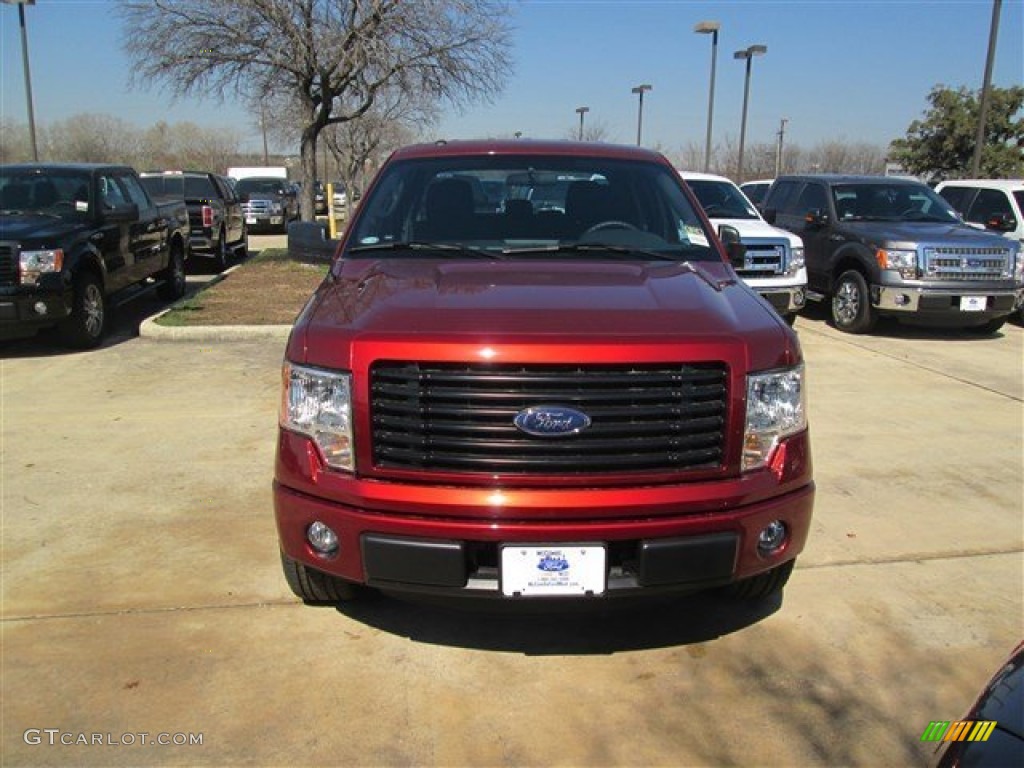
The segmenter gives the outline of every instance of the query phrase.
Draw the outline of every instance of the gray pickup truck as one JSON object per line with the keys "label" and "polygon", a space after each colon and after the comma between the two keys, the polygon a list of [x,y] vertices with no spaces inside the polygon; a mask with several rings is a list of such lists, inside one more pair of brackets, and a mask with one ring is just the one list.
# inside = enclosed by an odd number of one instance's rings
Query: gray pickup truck
{"label": "gray pickup truck", "polygon": [[809,298],[830,298],[832,318],[837,329],[850,333],[868,333],[881,315],[924,324],[965,328],[984,334],[996,333],[1024,299],[1024,262],[1018,243],[967,226],[947,202],[925,185],[914,180],[871,176],[797,175],[778,177],[763,202],[765,220],[801,236],[804,242]]}
{"label": "gray pickup truck", "polygon": [[66,345],[81,348],[95,347],[103,339],[110,296],[116,293],[154,280],[161,298],[172,300],[185,294],[185,261],[189,246],[189,218],[184,201],[158,204],[150,198],[133,169],[123,166],[88,164],[25,164],[0,167],[0,340],[27,336],[45,328],[56,327]]}

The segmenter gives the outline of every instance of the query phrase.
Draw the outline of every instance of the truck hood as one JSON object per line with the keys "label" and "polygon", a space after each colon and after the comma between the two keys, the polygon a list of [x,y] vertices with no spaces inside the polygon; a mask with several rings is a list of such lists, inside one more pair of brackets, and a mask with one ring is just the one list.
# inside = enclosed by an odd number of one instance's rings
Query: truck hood
{"label": "truck hood", "polygon": [[51,245],[53,248],[84,228],[82,222],[71,219],[65,219],[43,214],[28,213],[24,214],[6,215],[0,217],[0,240],[9,241],[18,241],[43,246]]}
{"label": "truck hood", "polygon": [[882,245],[887,244],[896,245],[937,244],[966,247],[1005,247],[1006,239],[1001,236],[978,230],[967,225],[954,223],[911,222],[847,221],[842,223],[842,228],[864,242]]}
{"label": "truck hood", "polygon": [[[346,261],[334,281],[326,280],[299,320],[288,350],[292,360],[347,369],[351,364],[352,346],[363,341],[396,341],[408,344],[604,344],[707,342],[744,344],[751,349],[794,351],[795,345],[780,344],[780,337],[790,332],[769,307],[739,281],[724,263],[665,263],[496,261],[492,262],[412,259]],[[769,364],[781,364],[775,356]]]}
{"label": "truck hood", "polygon": [[717,230],[719,226],[726,225],[734,227],[739,233],[742,240],[753,239],[773,239],[789,242],[791,246],[802,247],[802,240],[797,236],[787,231],[775,227],[760,219],[713,218],[709,219]]}

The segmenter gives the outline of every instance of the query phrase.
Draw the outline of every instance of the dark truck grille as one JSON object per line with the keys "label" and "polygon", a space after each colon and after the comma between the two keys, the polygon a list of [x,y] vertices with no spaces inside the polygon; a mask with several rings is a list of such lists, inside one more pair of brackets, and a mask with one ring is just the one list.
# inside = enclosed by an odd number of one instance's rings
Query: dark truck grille
{"label": "dark truck grille", "polygon": [[1007,249],[997,248],[977,248],[925,247],[924,252],[925,260],[926,278],[946,280],[980,281],[1002,279],[1013,271],[1009,265],[1010,253]]}
{"label": "dark truck grille", "polygon": [[[727,371],[723,363],[668,366],[589,366],[428,364],[379,362],[371,370],[373,456],[376,467],[409,470],[537,475],[669,471],[717,468],[723,460],[727,398]],[[591,418],[592,425],[578,434],[559,437],[535,437],[520,431],[513,423],[517,414],[528,407],[558,405],[580,410]]]}
{"label": "dark truck grille", "polygon": [[0,285],[6,286],[15,285],[18,281],[18,250],[15,244],[11,243],[0,243]]}

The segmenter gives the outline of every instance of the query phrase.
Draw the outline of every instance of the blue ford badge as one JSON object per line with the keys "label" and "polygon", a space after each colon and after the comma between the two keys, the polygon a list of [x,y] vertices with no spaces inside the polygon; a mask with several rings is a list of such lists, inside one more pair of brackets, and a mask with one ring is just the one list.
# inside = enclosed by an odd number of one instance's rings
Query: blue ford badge
{"label": "blue ford badge", "polygon": [[568,570],[569,564],[567,560],[558,552],[544,552],[541,559],[538,564],[538,569],[545,572],[560,572]]}
{"label": "blue ford badge", "polygon": [[548,406],[534,406],[521,411],[515,416],[514,423],[518,429],[532,436],[545,437],[558,437],[577,434],[591,425],[591,418],[584,413],[568,407],[552,405]]}

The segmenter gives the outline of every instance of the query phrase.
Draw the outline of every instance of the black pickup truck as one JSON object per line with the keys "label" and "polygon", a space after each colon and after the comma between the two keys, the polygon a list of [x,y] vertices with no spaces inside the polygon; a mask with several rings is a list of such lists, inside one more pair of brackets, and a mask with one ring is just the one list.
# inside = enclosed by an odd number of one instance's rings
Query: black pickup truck
{"label": "black pickup truck", "polygon": [[237,195],[226,177],[203,171],[147,171],[139,174],[143,185],[154,200],[167,198],[186,201],[189,216],[192,253],[212,257],[218,273],[227,268],[232,253],[238,258],[244,258],[247,252],[247,230],[243,208],[244,198]]}
{"label": "black pickup truck", "polygon": [[134,170],[125,166],[89,164],[27,164],[0,166],[0,340],[28,336],[43,328],[56,327],[66,345],[85,349],[99,345],[106,326],[108,299],[117,292],[155,279],[160,297],[172,301],[185,292],[185,261],[189,248],[188,214],[184,202],[153,203]]}

